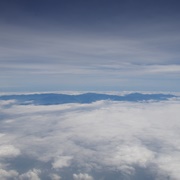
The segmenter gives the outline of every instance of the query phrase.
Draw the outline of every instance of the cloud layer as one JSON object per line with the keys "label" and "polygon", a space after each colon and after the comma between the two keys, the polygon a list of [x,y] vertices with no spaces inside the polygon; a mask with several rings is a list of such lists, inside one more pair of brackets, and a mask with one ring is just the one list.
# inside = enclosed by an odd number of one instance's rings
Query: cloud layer
{"label": "cloud layer", "polygon": [[118,1],[114,0],[98,1],[86,1],[78,0],[58,1],[54,0],[53,2],[40,0],[36,1],[10,0],[6,2],[0,2],[0,77],[1,91],[38,91],[61,90],[141,90],[180,91],[179,85],[180,63],[179,59],[180,55],[179,49],[180,43],[180,24],[179,20],[180,14],[178,8],[180,4],[177,0],[170,1],[164,0],[146,2],[141,0],[131,1]]}
{"label": "cloud layer", "polygon": [[180,105],[179,100],[171,100],[163,102],[145,102],[141,103],[135,102],[124,102],[100,101],[90,104],[75,104],[53,105],[48,106],[40,105],[17,105],[9,101],[5,102],[1,100],[0,132],[0,158],[1,162],[0,167],[0,179],[31,179],[35,180],[42,179],[66,179],[83,180],[102,179],[106,180],[127,179],[138,180],[142,179],[155,180],[169,179],[176,180],[180,178],[179,174],[180,158],[179,147],[180,149],[180,137],[179,132],[180,128],[179,121],[180,112],[179,111]]}

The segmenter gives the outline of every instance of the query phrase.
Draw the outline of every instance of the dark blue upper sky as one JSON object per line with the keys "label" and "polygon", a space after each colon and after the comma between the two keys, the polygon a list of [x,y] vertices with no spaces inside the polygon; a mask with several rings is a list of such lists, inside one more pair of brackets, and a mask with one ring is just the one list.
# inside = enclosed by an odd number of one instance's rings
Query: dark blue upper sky
{"label": "dark blue upper sky", "polygon": [[179,9],[180,2],[177,0],[135,0],[137,1],[131,0],[84,0],[60,0],[62,1],[56,0],[32,0],[28,1],[18,0],[7,0],[0,2],[0,10],[1,24],[6,23],[4,24],[23,25],[29,27],[35,25],[40,28],[43,24],[45,28],[46,26],[51,25],[51,29],[54,29],[56,27],[63,28],[72,28],[76,30],[96,31],[111,32],[110,30],[115,31],[122,31],[129,26],[138,27],[141,25],[151,25],[151,23],[157,23],[163,21],[167,23],[178,22],[180,14]]}
{"label": "dark blue upper sky", "polygon": [[1,91],[16,91],[57,90],[148,90],[179,91],[180,57],[179,46],[180,48],[180,13],[179,9],[180,3],[178,0],[80,0],[31,0],[27,1],[23,0],[1,0],[0,5],[0,75]]}

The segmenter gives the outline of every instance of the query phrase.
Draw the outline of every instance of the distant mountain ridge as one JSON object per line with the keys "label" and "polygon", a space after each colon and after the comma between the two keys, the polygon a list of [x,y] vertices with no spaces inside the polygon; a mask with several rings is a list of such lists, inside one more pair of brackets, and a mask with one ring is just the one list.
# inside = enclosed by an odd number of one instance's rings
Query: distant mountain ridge
{"label": "distant mountain ridge", "polygon": [[121,96],[117,95],[102,94],[94,93],[87,93],[75,95],[62,94],[50,93],[46,93],[44,94],[32,94],[12,95],[6,95],[0,96],[0,100],[10,100],[14,99],[15,100],[20,104],[26,104],[45,105],[61,104],[70,103],[90,103],[102,100],[121,101],[129,101],[133,102],[144,101],[153,100],[158,101],[167,100],[170,98],[177,97],[177,96],[170,94],[150,94],[132,93]]}

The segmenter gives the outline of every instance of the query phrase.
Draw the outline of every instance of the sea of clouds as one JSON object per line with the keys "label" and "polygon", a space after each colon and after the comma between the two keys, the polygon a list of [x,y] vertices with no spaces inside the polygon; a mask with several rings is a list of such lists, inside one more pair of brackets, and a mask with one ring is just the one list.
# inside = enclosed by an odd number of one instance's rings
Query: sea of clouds
{"label": "sea of clouds", "polygon": [[55,105],[35,105],[31,104],[23,105],[18,105],[15,100],[0,101],[0,179],[5,180],[9,179],[16,180],[72,180],[170,180],[180,180],[180,174],[180,102],[177,98],[165,101],[131,102],[99,101],[89,104],[80,104],[74,103]]}

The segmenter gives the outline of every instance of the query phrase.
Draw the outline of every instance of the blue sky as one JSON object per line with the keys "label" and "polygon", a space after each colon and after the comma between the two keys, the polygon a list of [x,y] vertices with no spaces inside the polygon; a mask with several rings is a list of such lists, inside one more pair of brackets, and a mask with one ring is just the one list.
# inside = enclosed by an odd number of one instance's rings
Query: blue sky
{"label": "blue sky", "polygon": [[159,0],[123,0],[101,0],[97,1],[93,0],[65,0],[58,1],[56,0],[33,0],[29,1],[19,0],[1,0],[0,6],[0,91],[43,91],[74,90],[92,90],[141,91],[180,91],[179,79],[180,75],[180,53],[179,49],[180,45],[180,13],[178,8],[180,4],[178,0],[165,1]]}

